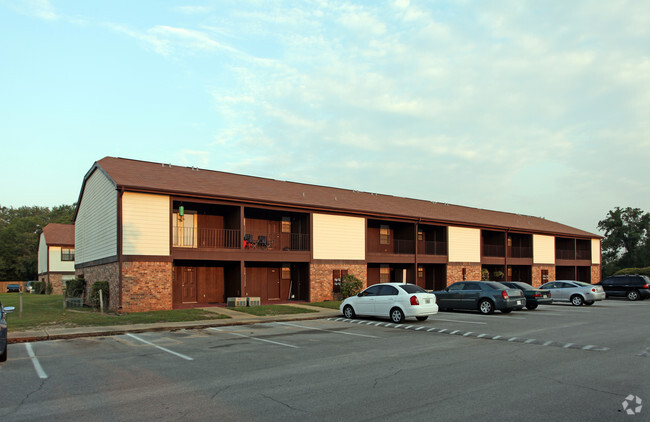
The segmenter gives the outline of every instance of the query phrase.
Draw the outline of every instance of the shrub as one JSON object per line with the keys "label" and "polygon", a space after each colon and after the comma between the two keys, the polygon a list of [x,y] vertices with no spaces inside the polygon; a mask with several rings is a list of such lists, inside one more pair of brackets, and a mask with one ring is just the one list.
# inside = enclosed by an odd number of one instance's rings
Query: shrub
{"label": "shrub", "polygon": [[357,278],[353,275],[347,275],[342,278],[341,289],[341,293],[345,299],[346,298],[358,294],[362,289],[363,285],[362,281]]}
{"label": "shrub", "polygon": [[72,280],[68,280],[66,283],[66,297],[83,297],[86,287],[86,283],[84,279],[77,278]]}
{"label": "shrub", "polygon": [[482,270],[482,281],[489,281],[490,277],[489,270],[485,268],[483,269]]}
{"label": "shrub", "polygon": [[53,290],[53,288],[52,283],[48,281],[47,284],[45,291],[45,292],[47,295],[51,295]]}
{"label": "shrub", "polygon": [[44,294],[45,292],[46,287],[45,282],[37,281],[32,284],[32,287],[35,294]]}
{"label": "shrub", "polygon": [[109,294],[109,286],[107,281],[98,281],[93,284],[91,288],[90,297],[90,301],[92,305],[96,308],[100,307],[99,291],[102,290],[102,298],[104,302],[104,305],[108,304]]}

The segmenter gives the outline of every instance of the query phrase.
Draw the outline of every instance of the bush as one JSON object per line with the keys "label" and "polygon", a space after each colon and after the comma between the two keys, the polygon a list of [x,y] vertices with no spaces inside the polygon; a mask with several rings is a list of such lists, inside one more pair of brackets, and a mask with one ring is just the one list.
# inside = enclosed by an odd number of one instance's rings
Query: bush
{"label": "bush", "polygon": [[341,293],[345,299],[346,298],[358,294],[362,289],[363,285],[362,281],[357,278],[353,275],[347,275],[343,277],[341,287]]}
{"label": "bush", "polygon": [[46,286],[45,282],[37,281],[33,283],[32,284],[33,292],[36,294],[44,294],[45,292]]}
{"label": "bush", "polygon": [[107,281],[98,281],[93,284],[91,288],[90,297],[90,301],[92,305],[96,308],[100,307],[99,291],[102,290],[102,298],[104,302],[104,306],[108,304],[109,294],[109,286]]}
{"label": "bush", "polygon": [[48,295],[51,295],[53,290],[53,286],[52,285],[48,280],[45,293]]}
{"label": "bush", "polygon": [[72,280],[68,280],[66,283],[66,297],[83,297],[86,287],[86,283],[84,279],[77,278]]}
{"label": "bush", "polygon": [[614,273],[614,275],[619,275],[634,274],[645,275],[650,277],[650,267],[647,267],[643,268],[628,268],[622,269]]}

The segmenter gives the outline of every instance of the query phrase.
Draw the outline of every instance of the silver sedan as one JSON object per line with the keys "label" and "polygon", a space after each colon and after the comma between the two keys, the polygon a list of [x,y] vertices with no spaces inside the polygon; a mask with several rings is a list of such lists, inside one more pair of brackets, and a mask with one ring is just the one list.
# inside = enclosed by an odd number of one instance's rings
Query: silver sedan
{"label": "silver sedan", "polygon": [[8,313],[14,310],[14,307],[3,307],[2,303],[0,303],[0,362],[3,362],[7,360],[7,326],[5,317],[6,313]]}
{"label": "silver sedan", "polygon": [[606,295],[601,285],[600,286],[573,280],[558,280],[543,284],[540,289],[549,289],[554,302],[560,301],[569,302],[576,306],[586,305],[589,306],[598,301],[604,300]]}

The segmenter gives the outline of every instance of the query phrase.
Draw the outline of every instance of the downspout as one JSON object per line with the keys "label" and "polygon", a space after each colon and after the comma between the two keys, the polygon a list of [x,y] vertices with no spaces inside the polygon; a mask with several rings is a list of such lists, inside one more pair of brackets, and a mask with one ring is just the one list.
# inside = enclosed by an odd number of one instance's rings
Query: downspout
{"label": "downspout", "polygon": [[119,190],[117,208],[117,244],[118,252],[117,250],[118,260],[118,312],[122,310],[122,290],[123,276],[122,272],[123,258],[123,250],[122,246],[123,242],[122,207],[122,200],[124,192],[124,187],[122,186]]}
{"label": "downspout", "polygon": [[506,228],[505,235],[505,276],[504,274],[505,281],[510,281],[512,280],[508,280],[508,236],[509,228]]}

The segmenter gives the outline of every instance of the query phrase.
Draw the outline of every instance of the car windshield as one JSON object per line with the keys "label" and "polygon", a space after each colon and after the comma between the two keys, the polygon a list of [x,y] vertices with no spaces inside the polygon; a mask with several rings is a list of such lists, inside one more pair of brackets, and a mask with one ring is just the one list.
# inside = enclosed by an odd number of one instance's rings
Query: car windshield
{"label": "car windshield", "polygon": [[507,284],[510,285],[512,285],[514,287],[520,288],[523,290],[534,290],[534,288],[530,285],[526,283],[522,282],[511,282]]}
{"label": "car windshield", "polygon": [[404,285],[399,285],[399,287],[407,293],[426,293],[426,290],[422,288],[419,286],[411,284],[406,284]]}
{"label": "car windshield", "polygon": [[508,287],[498,282],[484,282],[484,285],[488,286],[493,289],[500,290],[501,290]]}

